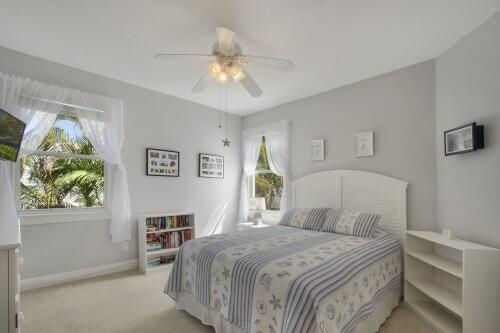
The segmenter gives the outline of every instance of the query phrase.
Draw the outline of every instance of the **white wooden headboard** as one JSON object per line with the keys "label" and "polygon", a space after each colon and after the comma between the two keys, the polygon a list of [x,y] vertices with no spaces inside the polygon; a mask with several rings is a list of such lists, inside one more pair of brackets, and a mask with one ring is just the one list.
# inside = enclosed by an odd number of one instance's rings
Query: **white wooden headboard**
{"label": "white wooden headboard", "polygon": [[346,208],[353,208],[379,214],[383,217],[378,225],[386,231],[398,236],[403,241],[407,225],[406,192],[408,183],[391,177],[369,172],[353,170],[332,170],[316,173],[297,179],[291,183],[291,207],[306,208],[333,207]]}

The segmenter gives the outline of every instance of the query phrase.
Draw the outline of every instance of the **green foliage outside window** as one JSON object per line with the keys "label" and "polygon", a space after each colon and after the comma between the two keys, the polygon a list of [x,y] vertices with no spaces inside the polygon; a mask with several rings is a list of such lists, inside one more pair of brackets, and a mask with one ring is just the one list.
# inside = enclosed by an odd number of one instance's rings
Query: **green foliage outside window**
{"label": "green foliage outside window", "polygon": [[266,209],[275,210],[279,210],[279,199],[281,198],[283,186],[283,177],[277,175],[273,173],[270,170],[266,151],[265,142],[264,140],[260,147],[258,160],[256,168],[257,172],[255,176],[255,197],[264,197],[266,202]]}
{"label": "green foliage outside window", "polygon": [[[54,127],[49,132],[37,150],[47,153],[27,155],[21,159],[21,209],[69,208],[74,207],[102,207],[104,203],[104,161],[97,159],[91,159],[71,157],[73,155],[97,155],[96,151],[88,140],[82,133],[81,126],[77,118],[66,116],[59,116]],[[64,153],[64,156],[55,156],[50,153]],[[59,127],[60,123],[66,126]]]}

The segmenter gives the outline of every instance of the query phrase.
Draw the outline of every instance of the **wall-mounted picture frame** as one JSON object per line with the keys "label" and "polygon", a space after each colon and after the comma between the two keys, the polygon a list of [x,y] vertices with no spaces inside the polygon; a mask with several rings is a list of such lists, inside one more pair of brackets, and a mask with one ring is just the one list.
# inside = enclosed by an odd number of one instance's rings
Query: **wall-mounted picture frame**
{"label": "wall-mounted picture frame", "polygon": [[146,176],[151,176],[179,177],[180,171],[180,153],[177,151],[159,149],[151,148],[146,148]]}
{"label": "wall-mounted picture frame", "polygon": [[460,154],[471,152],[480,149],[484,148],[484,127],[473,122],[453,129],[448,130],[444,132],[444,148],[445,156]]}
{"label": "wall-mounted picture frame", "polygon": [[311,157],[312,161],[323,161],[325,157],[324,156],[324,139],[314,139],[316,140],[311,140]]}
{"label": "wall-mounted picture frame", "polygon": [[366,131],[368,132],[357,133],[356,136],[356,157],[364,157],[373,156],[374,154],[374,138],[373,140],[374,135],[373,131]]}
{"label": "wall-mounted picture frame", "polygon": [[224,178],[224,157],[219,155],[209,154],[203,153],[199,153],[199,177],[206,178]]}

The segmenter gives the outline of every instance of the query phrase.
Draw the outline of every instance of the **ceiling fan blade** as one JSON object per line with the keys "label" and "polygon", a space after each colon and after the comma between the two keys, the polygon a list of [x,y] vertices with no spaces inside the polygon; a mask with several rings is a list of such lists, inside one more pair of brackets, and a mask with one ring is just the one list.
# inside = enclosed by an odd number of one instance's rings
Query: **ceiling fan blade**
{"label": "ceiling fan blade", "polygon": [[262,95],[263,91],[255,81],[245,69],[242,69],[243,73],[245,77],[239,81],[243,86],[249,93],[250,95],[254,97],[258,97]]}
{"label": "ceiling fan blade", "polygon": [[287,59],[276,58],[259,56],[247,55],[243,55],[242,58],[243,62],[248,62],[248,64],[254,64],[258,66],[266,67],[272,69],[286,71],[290,72],[294,70],[295,64],[291,60]]}
{"label": "ceiling fan blade", "polygon": [[228,29],[221,27],[217,27],[216,30],[217,38],[219,46],[219,48],[225,51],[229,51],[229,52],[233,51],[235,47],[236,35],[235,33]]}
{"label": "ceiling fan blade", "polygon": [[195,84],[191,90],[194,93],[199,93],[203,92],[206,88],[211,78],[208,74],[205,74],[205,75],[201,77],[197,83]]}
{"label": "ceiling fan blade", "polygon": [[154,59],[161,61],[167,61],[177,59],[183,57],[193,57],[203,59],[210,57],[212,55],[207,54],[203,54],[183,53],[164,53],[162,54],[158,54],[154,56]]}

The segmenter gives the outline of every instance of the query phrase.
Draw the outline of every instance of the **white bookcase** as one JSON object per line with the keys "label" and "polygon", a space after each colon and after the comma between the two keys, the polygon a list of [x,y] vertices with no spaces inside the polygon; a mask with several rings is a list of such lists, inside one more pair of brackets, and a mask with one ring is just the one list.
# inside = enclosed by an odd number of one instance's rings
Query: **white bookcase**
{"label": "white bookcase", "polygon": [[[150,271],[160,268],[165,267],[172,262],[176,255],[180,246],[184,241],[195,238],[195,222],[194,213],[190,212],[182,212],[178,213],[173,213],[151,214],[140,215],[138,219],[139,251],[139,266],[141,271],[146,274]],[[156,244],[155,248],[152,246]]]}
{"label": "white bookcase", "polygon": [[423,231],[407,231],[405,237],[405,302],[412,308],[425,320],[435,327],[439,332],[452,333],[485,333],[500,332],[500,250],[461,240],[447,240],[439,233]]}

